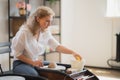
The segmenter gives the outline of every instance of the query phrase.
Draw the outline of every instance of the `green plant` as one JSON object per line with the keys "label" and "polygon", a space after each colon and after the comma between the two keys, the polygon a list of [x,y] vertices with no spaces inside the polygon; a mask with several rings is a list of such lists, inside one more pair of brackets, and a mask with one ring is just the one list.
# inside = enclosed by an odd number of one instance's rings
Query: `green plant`
{"label": "green plant", "polygon": [[56,0],[49,0],[51,5],[53,3],[56,1]]}

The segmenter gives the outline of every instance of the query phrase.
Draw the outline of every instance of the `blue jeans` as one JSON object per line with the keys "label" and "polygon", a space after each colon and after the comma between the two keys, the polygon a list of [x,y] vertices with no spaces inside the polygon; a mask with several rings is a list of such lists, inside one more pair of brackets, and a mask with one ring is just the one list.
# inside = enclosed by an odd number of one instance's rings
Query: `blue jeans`
{"label": "blue jeans", "polygon": [[[23,62],[19,60],[17,60],[13,62],[13,72],[15,73],[24,74],[28,75],[39,76],[39,74],[35,67],[32,66]],[[48,61],[44,61],[43,63],[44,65],[48,65],[50,63]]]}

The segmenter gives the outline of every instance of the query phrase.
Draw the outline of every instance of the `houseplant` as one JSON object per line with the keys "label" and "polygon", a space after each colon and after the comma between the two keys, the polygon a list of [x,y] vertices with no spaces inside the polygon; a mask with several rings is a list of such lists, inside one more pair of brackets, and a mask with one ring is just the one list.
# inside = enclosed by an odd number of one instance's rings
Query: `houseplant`
{"label": "houseplant", "polygon": [[51,5],[53,3],[56,1],[56,0],[49,0]]}
{"label": "houseplant", "polygon": [[30,15],[27,13],[30,13],[31,7],[31,5],[24,2],[24,1],[20,1],[16,3],[16,6],[19,10],[19,15],[22,16],[27,15],[25,14]]}

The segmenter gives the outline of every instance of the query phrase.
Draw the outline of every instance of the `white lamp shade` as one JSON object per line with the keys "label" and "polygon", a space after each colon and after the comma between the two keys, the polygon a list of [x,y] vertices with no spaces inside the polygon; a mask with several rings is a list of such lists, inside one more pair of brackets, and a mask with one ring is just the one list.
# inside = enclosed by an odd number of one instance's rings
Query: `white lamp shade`
{"label": "white lamp shade", "polygon": [[107,9],[106,16],[109,17],[120,17],[120,0],[107,0]]}

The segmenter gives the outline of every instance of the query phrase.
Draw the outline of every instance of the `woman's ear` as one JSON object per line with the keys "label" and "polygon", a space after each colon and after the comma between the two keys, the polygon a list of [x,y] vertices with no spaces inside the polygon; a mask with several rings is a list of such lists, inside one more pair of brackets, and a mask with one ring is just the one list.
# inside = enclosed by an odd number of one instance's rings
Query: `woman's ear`
{"label": "woman's ear", "polygon": [[35,17],[36,21],[39,22],[40,20],[40,18],[39,17]]}

